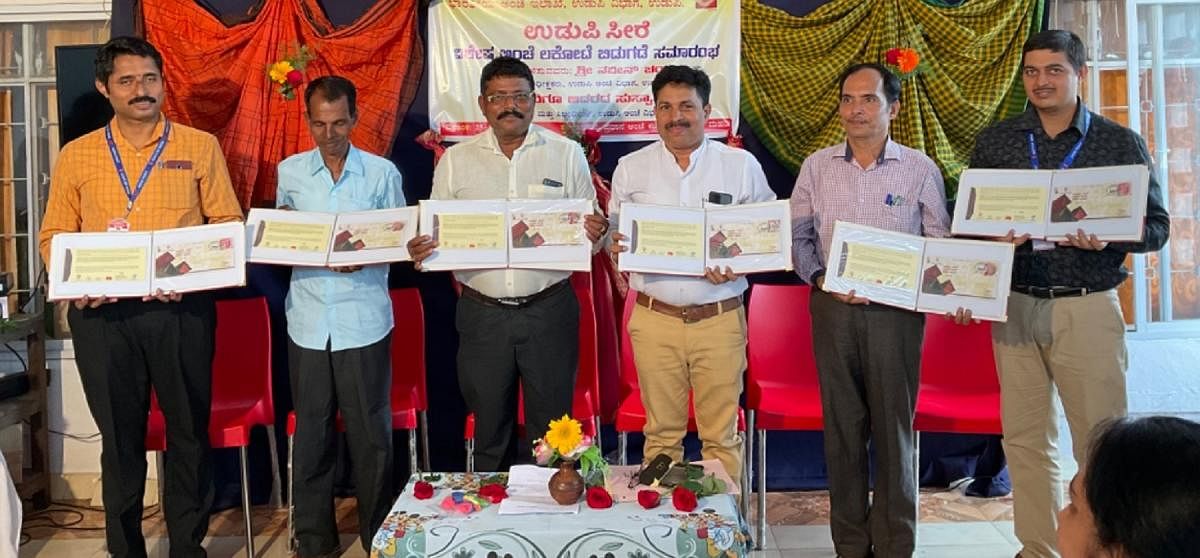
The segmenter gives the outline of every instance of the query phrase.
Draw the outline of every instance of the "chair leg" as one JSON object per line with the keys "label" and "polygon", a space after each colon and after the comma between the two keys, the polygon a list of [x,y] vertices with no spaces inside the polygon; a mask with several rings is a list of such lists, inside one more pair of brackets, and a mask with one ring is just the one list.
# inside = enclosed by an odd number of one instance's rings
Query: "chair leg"
{"label": "chair leg", "polygon": [[750,484],[750,472],[753,461],[753,441],[755,429],[755,410],[749,410],[746,414],[746,430],[742,433],[743,441],[743,463],[741,468],[740,505],[740,510],[743,518],[748,521],[749,519],[749,499],[752,491]]}
{"label": "chair leg", "polygon": [[475,442],[474,438],[469,438],[465,440],[466,452],[466,469],[468,473],[472,473],[475,471],[474,456],[474,450]]}
{"label": "chair leg", "polygon": [[431,472],[430,457],[427,416],[425,411],[419,411],[418,415],[419,427],[421,435],[422,463],[422,470]]}
{"label": "chair leg", "polygon": [[416,430],[414,429],[408,431],[408,440],[409,458],[410,476],[421,472],[418,464],[417,453],[417,439]]}
{"label": "chair leg", "polygon": [[[919,483],[920,475],[919,465],[920,461],[919,457],[920,453],[920,432],[914,432],[913,440],[914,438],[913,465],[914,487],[916,492],[915,503],[916,510],[914,516],[918,525],[920,521],[920,487]],[[916,539],[919,530],[914,529],[914,544],[917,542]]]}
{"label": "chair leg", "polygon": [[271,460],[272,480],[273,484],[271,494],[271,499],[269,503],[272,507],[277,508],[282,506],[282,485],[278,458],[277,449],[276,434],[274,425],[266,425]]}
{"label": "chair leg", "polygon": [[628,464],[627,451],[628,440],[627,439],[627,433],[623,432],[618,432],[618,464],[623,466]]}
{"label": "chair leg", "polygon": [[603,450],[601,442],[601,421],[598,414],[593,417],[593,425],[595,434],[594,439],[594,444],[599,451],[600,455],[603,455]]}
{"label": "chair leg", "polygon": [[757,463],[758,482],[757,499],[757,530],[755,538],[755,550],[761,550],[765,537],[767,524],[766,519],[766,495],[767,491],[766,472],[766,430],[760,429],[757,432],[757,450],[758,454]]}
{"label": "chair leg", "polygon": [[289,434],[288,439],[287,474],[288,480],[287,493],[287,527],[288,532],[287,549],[290,554],[296,551],[297,543],[295,529],[294,481],[293,468],[294,437]]}
{"label": "chair leg", "polygon": [[241,475],[242,502],[246,532],[246,554],[247,558],[253,558],[255,554],[253,538],[253,529],[249,489],[247,445],[239,448],[239,456]]}
{"label": "chair leg", "polygon": [[165,452],[156,452],[156,468],[158,480],[157,485],[159,510],[163,509],[165,493],[165,465],[164,461],[165,457]]}

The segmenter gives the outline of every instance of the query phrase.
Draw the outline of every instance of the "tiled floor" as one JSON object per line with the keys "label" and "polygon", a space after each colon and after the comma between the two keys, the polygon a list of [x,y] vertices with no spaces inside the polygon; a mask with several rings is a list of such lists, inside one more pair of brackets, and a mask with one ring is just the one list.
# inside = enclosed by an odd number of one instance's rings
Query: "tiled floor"
{"label": "tiled floor", "polygon": [[[1012,531],[1010,498],[984,499],[966,497],[954,490],[942,491],[923,491],[921,498],[921,521],[918,531],[918,558],[1011,558],[1019,549]],[[770,493],[768,500],[768,531],[762,550],[750,554],[755,558],[834,557],[827,519],[828,495],[824,492]],[[30,519],[25,532],[32,538],[21,549],[20,558],[67,556],[85,558],[105,556],[102,530],[65,530],[46,527],[47,520]],[[229,510],[214,516],[206,546],[211,557],[242,556],[244,545],[241,510]],[[256,555],[261,558],[286,557],[285,512],[259,506],[255,509]],[[354,534],[357,528],[353,500],[342,500],[338,506],[339,528],[346,557],[366,557]],[[152,557],[167,556],[161,515],[154,513],[144,523]],[[102,514],[84,510],[77,527],[93,528],[103,526]],[[61,522],[69,514],[55,514]]]}

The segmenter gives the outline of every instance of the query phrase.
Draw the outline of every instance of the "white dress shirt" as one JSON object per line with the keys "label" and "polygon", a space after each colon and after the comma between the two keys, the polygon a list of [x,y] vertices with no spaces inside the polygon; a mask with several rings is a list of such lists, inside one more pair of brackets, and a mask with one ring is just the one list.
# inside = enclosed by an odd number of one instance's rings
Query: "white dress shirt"
{"label": "white dress shirt", "polygon": [[[776,200],[776,196],[769,186],[761,166],[750,152],[707,139],[691,154],[688,169],[682,170],[661,140],[620,158],[612,179],[613,193],[609,209],[610,228],[615,230],[619,222],[620,205],[625,202],[693,207],[705,207],[710,192],[726,193],[731,196],[733,205]],[[706,278],[644,273],[631,273],[630,287],[671,305],[690,305],[710,303],[741,295],[749,285],[744,277],[717,285],[710,283]]]}
{"label": "white dress shirt", "polygon": [[[532,124],[522,145],[513,152],[511,160],[501,151],[491,128],[446,150],[435,169],[431,199],[440,200],[469,199],[490,200],[513,199],[596,199],[588,165],[581,146],[574,141]],[[455,276],[462,283],[487,296],[495,298],[529,296],[569,277],[571,273],[566,271],[496,269],[456,271]]]}

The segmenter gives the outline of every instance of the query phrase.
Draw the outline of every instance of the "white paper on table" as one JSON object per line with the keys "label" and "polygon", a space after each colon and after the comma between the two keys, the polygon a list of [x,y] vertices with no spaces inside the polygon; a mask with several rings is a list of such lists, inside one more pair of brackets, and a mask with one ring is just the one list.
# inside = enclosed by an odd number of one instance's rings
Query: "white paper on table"
{"label": "white paper on table", "polygon": [[562,199],[558,200],[510,200],[507,204],[508,211],[507,218],[510,268],[586,271],[591,269],[591,243],[587,237],[584,217],[593,212],[593,201],[585,199]]}
{"label": "white paper on table", "polygon": [[[865,298],[871,301],[909,309],[915,309],[920,282],[921,257],[924,247],[924,238],[917,236],[836,220],[823,286],[825,291],[846,294],[853,290],[856,296]],[[876,259],[888,258],[895,272],[874,265],[866,258]],[[857,276],[855,271],[866,271],[866,277]]]}
{"label": "white paper on table", "polygon": [[[1012,229],[1016,235],[1028,234],[1036,238],[1044,238],[1049,217],[1048,193],[1054,171],[1044,170],[983,169],[967,169],[961,174],[951,229],[954,235],[972,235],[992,237],[1004,236]],[[1009,219],[983,219],[975,215],[977,198],[981,189],[999,189],[1001,188],[1022,188],[1039,189],[1045,192],[1043,199],[1045,204],[1038,219],[1026,221]]]}
{"label": "white paper on table", "polygon": [[792,269],[792,234],[789,202],[785,200],[738,205],[709,205],[707,209],[705,233],[707,250],[706,267],[730,268],[734,274]]}
{"label": "white paper on table", "polygon": [[418,223],[418,207],[408,207],[341,213],[336,215],[327,261],[330,266],[369,265],[411,260],[406,243],[417,235]]}
{"label": "white paper on table", "polygon": [[[252,208],[247,215],[246,228],[247,262],[302,266],[323,267],[327,265],[329,246],[337,214],[330,213],[256,208]],[[269,230],[272,222],[323,226],[329,228],[322,244],[304,247],[273,247],[264,245],[261,231],[265,228]]]}
{"label": "white paper on table", "polygon": [[1003,322],[1007,319],[1007,306],[1012,271],[1014,247],[1011,243],[976,240],[926,238],[922,260],[921,285],[916,304],[917,311],[940,314],[955,313],[959,307],[971,310],[974,319]]}
{"label": "white paper on table", "polygon": [[154,276],[152,280],[151,291],[160,289],[164,292],[190,292],[246,285],[246,267],[245,226],[239,222],[232,222],[154,231],[153,235],[152,268]]}
{"label": "white paper on table", "polygon": [[[619,231],[626,236],[625,245],[629,249],[619,255],[619,271],[627,271],[696,276],[703,276],[705,271],[705,242],[704,227],[706,211],[700,208],[630,203],[624,203],[620,205]],[[675,237],[667,252],[647,248],[643,237],[646,230],[658,224],[683,225],[688,227],[688,233],[682,237]]]}
{"label": "white paper on table", "polygon": [[[1065,240],[1065,234],[1075,234],[1081,229],[1089,235],[1093,234],[1103,241],[1140,241],[1143,237],[1149,175],[1149,169],[1143,165],[1127,165],[1123,166],[1097,167],[1055,171],[1050,185],[1049,200],[1050,212],[1044,237],[1050,241]],[[1056,222],[1054,208],[1056,203],[1068,203],[1059,199],[1064,193],[1059,189],[1077,187],[1107,188],[1119,191],[1128,196],[1129,214],[1123,217],[1101,218],[1085,217],[1081,220]],[[1071,203],[1068,209],[1079,208],[1079,204]]]}
{"label": "white paper on table", "polygon": [[[150,293],[152,258],[151,240],[152,232],[97,232],[93,233],[59,233],[52,238],[49,271],[48,299],[52,301],[79,298],[86,296],[95,297],[103,296],[116,298],[145,296]],[[90,280],[72,279],[72,266],[77,263],[77,255],[80,250],[96,254],[121,250],[141,250],[144,255],[142,268],[127,277],[112,276]]]}
{"label": "white paper on table", "polygon": [[549,480],[559,469],[525,465],[517,465],[510,468],[507,487],[508,497],[501,501],[497,514],[502,515],[545,514],[575,514],[579,512],[580,503],[565,506],[559,504],[551,497],[548,487]]}
{"label": "white paper on table", "polygon": [[504,200],[420,200],[419,229],[421,234],[430,236],[439,241],[442,215],[459,217],[473,215],[480,216],[484,215],[497,216],[496,228],[487,235],[487,241],[496,240],[499,244],[462,247],[439,245],[430,256],[421,262],[422,270],[494,269],[507,267],[508,254],[507,245],[507,229],[505,222],[507,205]]}

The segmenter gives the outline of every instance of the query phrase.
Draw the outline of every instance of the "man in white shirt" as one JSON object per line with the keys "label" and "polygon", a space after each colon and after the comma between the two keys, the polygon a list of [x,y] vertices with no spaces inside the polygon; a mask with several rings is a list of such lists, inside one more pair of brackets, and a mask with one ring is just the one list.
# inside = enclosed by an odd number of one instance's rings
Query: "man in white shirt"
{"label": "man in white shirt", "polygon": [[[664,453],[677,462],[683,459],[682,441],[687,431],[689,391],[693,394],[697,429],[704,459],[719,459],[732,479],[740,478],[743,441],[737,431],[737,413],[746,365],[746,322],[741,298],[748,281],[727,269],[709,268],[703,278],[643,273],[631,273],[630,286],[637,291],[637,302],[628,324],[643,402],[646,411],[644,461]],[[760,165],[751,153],[704,138],[704,127],[710,113],[711,81],[702,70],[683,66],[665,66],[652,82],[657,127],[661,140],[621,158],[613,176],[609,218],[612,225],[618,223],[622,202],[702,207],[707,203],[738,204],[776,200]],[[627,249],[618,242],[629,237],[614,231],[612,249],[616,255]]]}
{"label": "man in white shirt", "polygon": [[2,453],[0,453],[0,519],[0,542],[0,558],[17,556],[20,543],[20,531],[22,523],[22,503],[8,470],[6,461]]}
{"label": "man in white shirt", "polygon": [[[476,470],[505,471],[516,456],[516,403],[518,379],[524,391],[525,416],[530,438],[542,437],[550,421],[571,412],[578,356],[578,304],[566,271],[500,269],[457,271],[454,276],[463,285],[455,319],[459,335],[458,378],[467,407],[476,415]],[[435,169],[431,199],[596,199],[589,168],[581,147],[577,143],[532,124],[535,102],[533,74],[526,64],[512,57],[498,57],[486,65],[482,71],[478,103],[490,127],[486,131],[448,149]],[[407,245],[416,265],[431,254],[438,244],[428,235],[420,235]],[[607,221],[596,215],[587,215],[585,224],[590,242],[596,243],[608,229]]]}

